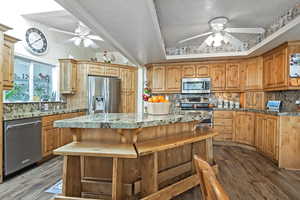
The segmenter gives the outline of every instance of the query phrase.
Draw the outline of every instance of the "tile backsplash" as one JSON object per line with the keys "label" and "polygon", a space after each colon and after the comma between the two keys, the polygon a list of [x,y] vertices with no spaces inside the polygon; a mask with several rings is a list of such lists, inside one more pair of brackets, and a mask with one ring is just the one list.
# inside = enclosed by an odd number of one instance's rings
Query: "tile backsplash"
{"label": "tile backsplash", "polygon": [[27,102],[25,103],[4,103],[4,105],[3,109],[4,113],[24,113],[40,111],[46,107],[48,106],[48,110],[52,110],[65,109],[67,105],[66,103],[58,102]]}
{"label": "tile backsplash", "polygon": [[277,92],[267,92],[266,95],[266,99],[269,100],[278,100],[282,101],[282,111],[285,112],[289,112],[296,111],[297,109],[297,105],[294,103],[298,100],[300,100],[300,91],[279,91]]}

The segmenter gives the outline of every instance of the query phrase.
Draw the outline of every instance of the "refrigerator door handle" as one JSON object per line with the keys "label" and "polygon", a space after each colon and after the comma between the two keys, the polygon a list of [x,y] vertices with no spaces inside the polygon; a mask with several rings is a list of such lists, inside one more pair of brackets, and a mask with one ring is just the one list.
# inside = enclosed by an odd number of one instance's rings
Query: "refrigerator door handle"
{"label": "refrigerator door handle", "polygon": [[93,97],[92,100],[93,98],[92,102],[93,114],[95,112],[96,106],[96,97],[94,95]]}

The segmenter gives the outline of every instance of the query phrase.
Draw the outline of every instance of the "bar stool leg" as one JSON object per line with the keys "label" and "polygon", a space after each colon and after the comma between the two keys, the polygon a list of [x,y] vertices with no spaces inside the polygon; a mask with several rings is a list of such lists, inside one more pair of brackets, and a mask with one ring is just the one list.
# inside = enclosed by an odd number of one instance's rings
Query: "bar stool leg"
{"label": "bar stool leg", "polygon": [[82,189],[81,184],[81,169],[80,156],[64,156],[63,171],[63,194],[64,196],[73,197],[81,197],[81,193]]}
{"label": "bar stool leg", "polygon": [[119,158],[113,158],[113,163],[112,180],[112,200],[123,200],[123,184],[122,180],[123,174],[123,159]]}
{"label": "bar stool leg", "polygon": [[151,154],[140,157],[140,161],[141,167],[140,165],[141,171],[141,193],[142,197],[148,196],[149,195],[158,191],[158,179],[157,181],[158,175],[158,160],[157,153],[152,153],[154,154]]}

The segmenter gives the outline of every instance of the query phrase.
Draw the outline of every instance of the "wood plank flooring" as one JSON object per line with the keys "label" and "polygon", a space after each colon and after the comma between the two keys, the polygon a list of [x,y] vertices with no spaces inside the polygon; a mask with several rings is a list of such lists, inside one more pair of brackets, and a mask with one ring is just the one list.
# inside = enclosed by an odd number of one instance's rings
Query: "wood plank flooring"
{"label": "wood plank flooring", "polygon": [[[214,153],[220,172],[218,177],[221,183],[232,200],[300,200],[300,172],[290,171],[279,169],[270,161],[258,153],[237,147],[221,146],[215,146]],[[61,157],[57,157],[33,169],[25,172],[18,176],[12,178],[0,185],[0,200],[50,200],[53,195],[43,192],[54,184],[60,179],[62,170],[62,161]],[[178,197],[174,198],[174,200],[199,200],[198,188],[183,194]]]}

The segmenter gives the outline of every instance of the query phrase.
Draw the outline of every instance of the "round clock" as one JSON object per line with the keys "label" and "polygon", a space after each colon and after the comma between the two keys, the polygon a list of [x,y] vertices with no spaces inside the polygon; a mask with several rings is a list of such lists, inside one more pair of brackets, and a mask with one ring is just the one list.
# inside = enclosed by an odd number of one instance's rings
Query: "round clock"
{"label": "round clock", "polygon": [[29,28],[26,32],[25,38],[27,46],[28,49],[34,54],[38,55],[42,55],[46,53],[47,51],[48,45],[47,40],[43,32],[36,28]]}

